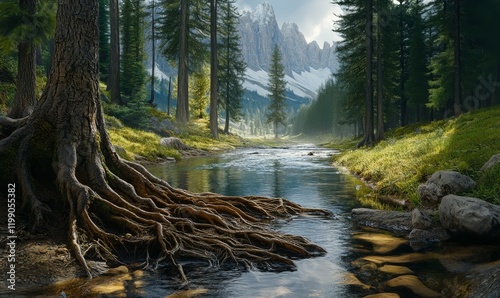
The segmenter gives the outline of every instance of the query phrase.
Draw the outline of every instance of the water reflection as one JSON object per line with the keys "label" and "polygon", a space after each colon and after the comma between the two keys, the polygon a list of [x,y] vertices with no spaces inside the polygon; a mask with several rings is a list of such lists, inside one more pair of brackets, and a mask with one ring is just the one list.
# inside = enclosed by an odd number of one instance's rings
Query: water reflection
{"label": "water reflection", "polygon": [[[330,165],[329,158],[335,151],[306,146],[289,149],[258,149],[240,150],[216,156],[186,159],[176,164],[157,165],[148,169],[165,180],[175,187],[185,186],[189,190],[195,192],[215,192],[227,195],[257,195],[286,198],[305,206],[328,209],[337,215],[338,219],[327,219],[299,217],[289,221],[277,223],[275,228],[283,232],[306,236],[312,241],[324,247],[328,253],[323,257],[297,261],[297,271],[276,273],[252,271],[243,273],[230,271],[214,272],[198,274],[191,271],[190,281],[192,285],[209,289],[202,297],[348,297],[353,293],[345,284],[349,259],[345,259],[351,240],[351,226],[347,217],[351,209],[357,204],[351,189],[346,183],[345,177]],[[314,150],[314,155],[308,154]],[[161,285],[162,290],[168,290]]]}

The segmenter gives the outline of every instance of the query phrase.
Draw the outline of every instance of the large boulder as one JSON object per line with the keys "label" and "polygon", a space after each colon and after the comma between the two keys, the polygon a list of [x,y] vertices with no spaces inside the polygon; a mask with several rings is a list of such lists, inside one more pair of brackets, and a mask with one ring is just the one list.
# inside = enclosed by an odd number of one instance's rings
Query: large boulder
{"label": "large boulder", "polygon": [[168,137],[166,138],[161,138],[160,142],[162,146],[182,151],[191,150],[194,148],[184,144],[179,138],[173,137]]}
{"label": "large boulder", "polygon": [[489,169],[495,166],[496,165],[500,165],[500,154],[496,154],[498,155],[494,155],[481,167],[480,171],[484,171]]}
{"label": "large boulder", "polygon": [[421,199],[428,202],[435,203],[439,203],[440,199],[445,196],[449,194],[456,194],[463,191],[469,190],[476,187],[476,182],[467,176],[454,171],[438,171],[431,176],[426,182],[418,187],[418,193]]}
{"label": "large boulder", "polygon": [[474,238],[491,242],[496,242],[500,241],[500,206],[494,205],[479,199],[467,197],[462,197],[454,195],[448,195],[443,198],[439,207],[439,215],[442,226],[453,236],[458,239],[465,239]]}

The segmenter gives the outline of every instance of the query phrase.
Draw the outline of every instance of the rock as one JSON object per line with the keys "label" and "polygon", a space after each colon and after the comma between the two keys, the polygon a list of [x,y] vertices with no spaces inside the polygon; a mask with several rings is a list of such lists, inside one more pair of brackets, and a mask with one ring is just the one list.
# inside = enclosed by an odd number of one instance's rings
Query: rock
{"label": "rock", "polygon": [[415,208],[412,212],[412,225],[414,229],[424,229],[422,230],[429,229],[432,225],[433,223],[431,217],[430,219],[429,215],[421,211],[417,208]]}
{"label": "rock", "polygon": [[429,230],[417,229],[413,229],[410,233],[408,237],[410,241],[410,246],[415,250],[419,250],[427,248],[433,245],[437,242],[444,241],[450,239],[450,237],[444,228],[440,227],[435,227]]}
{"label": "rock", "polygon": [[395,237],[389,235],[373,233],[364,233],[360,234],[357,234],[352,237],[354,239],[362,240],[372,244],[374,253],[385,254],[395,250],[403,244],[407,244],[407,240]]}
{"label": "rock", "polygon": [[351,217],[354,222],[359,225],[371,227],[390,231],[395,232],[409,232],[413,229],[412,226],[412,220],[411,213],[407,212],[393,211],[387,211],[377,210],[365,208],[356,208],[351,211]]}
{"label": "rock", "polygon": [[494,155],[481,167],[480,171],[485,171],[495,166],[496,165],[500,165],[500,154],[496,154],[498,155]]}
{"label": "rock", "polygon": [[416,276],[412,275],[403,275],[390,280],[386,284],[387,286],[393,288],[401,287],[406,288],[412,291],[412,292],[420,297],[441,297],[440,293],[433,290],[429,288],[420,281]]}
{"label": "rock", "polygon": [[492,242],[496,242],[500,241],[500,206],[494,205],[479,199],[467,197],[462,197],[454,195],[448,195],[442,199],[439,209],[439,213],[440,221],[444,228],[452,235],[460,239],[471,238],[476,238]]}
{"label": "rock", "polygon": [[463,191],[469,190],[476,187],[476,182],[469,177],[454,171],[438,171],[431,176],[424,184],[419,185],[417,190],[419,195],[422,200],[434,203],[439,203],[440,199],[445,196],[449,194],[456,194]]}
{"label": "rock", "polygon": [[187,150],[192,150],[193,148],[184,144],[179,138],[173,137],[169,137],[165,138],[162,138],[160,141],[161,145],[166,147],[184,151]]}
{"label": "rock", "polygon": [[381,272],[389,274],[397,275],[401,275],[414,274],[414,272],[410,269],[409,268],[404,266],[390,265],[385,265],[377,269]]}
{"label": "rock", "polygon": [[362,297],[365,298],[399,298],[400,296],[398,294],[394,293],[379,293],[377,294],[369,295]]}

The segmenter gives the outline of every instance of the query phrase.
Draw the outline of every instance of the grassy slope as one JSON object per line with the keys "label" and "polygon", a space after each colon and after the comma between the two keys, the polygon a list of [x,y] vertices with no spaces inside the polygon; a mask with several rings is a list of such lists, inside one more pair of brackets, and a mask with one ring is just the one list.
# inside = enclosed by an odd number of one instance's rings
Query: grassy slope
{"label": "grassy slope", "polygon": [[[123,148],[126,152],[118,151],[121,157],[130,160],[134,160],[136,156],[141,156],[152,162],[156,162],[160,158],[172,157],[178,159],[182,156],[177,150],[167,148],[159,144],[161,137],[154,133],[123,126],[117,118],[106,116],[107,128],[113,145]],[[177,136],[186,144],[194,148],[211,151],[233,149],[234,147],[243,146],[243,140],[236,136],[232,135],[225,135],[221,134],[219,140],[212,139],[206,121],[196,121],[189,124],[185,131]]]}
{"label": "grassy slope", "polygon": [[479,188],[468,194],[500,204],[500,165],[492,170],[481,174],[479,170],[492,155],[500,153],[500,106],[468,113],[453,119],[423,124],[417,124],[391,131],[386,134],[386,140],[371,148],[344,151],[336,159],[337,163],[347,168],[352,172],[375,184],[377,192],[408,198],[415,204],[420,203],[416,190],[419,184],[425,181],[430,175],[439,170],[455,170],[468,175],[479,182]]}

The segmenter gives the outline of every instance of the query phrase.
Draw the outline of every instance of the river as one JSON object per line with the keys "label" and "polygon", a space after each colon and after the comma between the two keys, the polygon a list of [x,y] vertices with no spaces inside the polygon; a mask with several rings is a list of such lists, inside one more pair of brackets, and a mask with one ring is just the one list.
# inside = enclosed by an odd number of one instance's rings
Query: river
{"label": "river", "polygon": [[[206,272],[202,269],[198,272],[191,272],[189,278],[191,288],[202,288],[209,291],[202,297],[348,297],[350,289],[345,282],[347,271],[352,230],[348,217],[351,209],[358,205],[353,193],[354,189],[347,181],[348,177],[331,166],[330,160],[335,151],[323,149],[308,145],[289,148],[257,149],[244,149],[207,157],[188,158],[176,163],[158,165],[147,167],[152,173],[164,179],[173,186],[187,189],[196,192],[214,192],[226,195],[256,195],[287,198],[304,206],[327,209],[336,216],[330,219],[305,217],[298,217],[284,223],[277,224],[275,228],[286,233],[302,235],[326,249],[328,253],[322,257],[297,261],[297,271],[273,273],[255,271],[247,272]],[[146,294],[154,296],[174,291],[170,281],[164,279],[155,283]]]}

